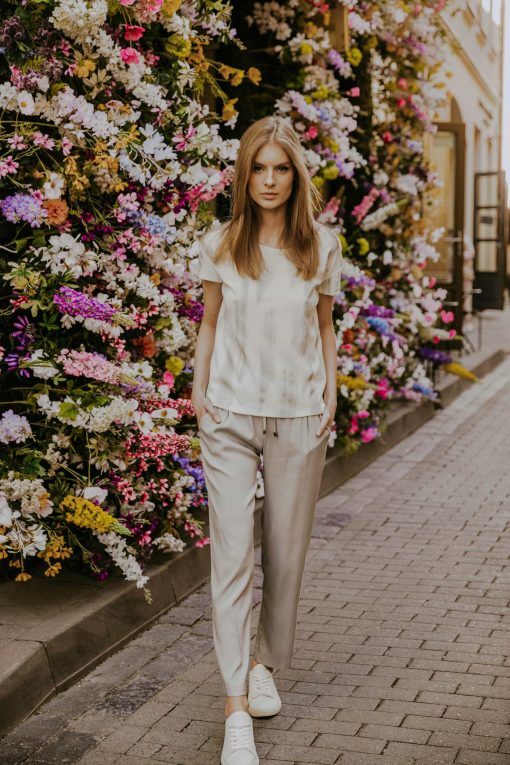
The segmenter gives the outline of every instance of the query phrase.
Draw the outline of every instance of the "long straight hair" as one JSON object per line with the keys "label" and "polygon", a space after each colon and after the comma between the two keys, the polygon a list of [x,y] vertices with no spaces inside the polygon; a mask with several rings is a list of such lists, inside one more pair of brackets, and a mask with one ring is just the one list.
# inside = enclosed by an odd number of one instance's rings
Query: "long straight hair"
{"label": "long straight hair", "polygon": [[237,158],[235,163],[232,190],[231,217],[223,226],[223,233],[215,257],[216,262],[231,258],[240,275],[258,279],[263,272],[264,262],[259,246],[260,210],[249,193],[248,185],[258,151],[265,145],[271,142],[278,144],[287,154],[293,168],[293,182],[292,191],[286,206],[284,237],[285,256],[296,266],[298,276],[306,280],[315,277],[319,266],[319,244],[313,216],[320,209],[321,195],[311,181],[298,135],[284,119],[276,116],[269,116],[256,121],[246,130],[241,139]]}

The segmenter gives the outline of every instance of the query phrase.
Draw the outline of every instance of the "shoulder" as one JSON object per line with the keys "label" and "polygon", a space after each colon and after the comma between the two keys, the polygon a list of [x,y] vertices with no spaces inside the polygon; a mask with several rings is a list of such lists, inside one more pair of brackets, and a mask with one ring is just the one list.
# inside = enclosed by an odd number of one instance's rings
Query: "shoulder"
{"label": "shoulder", "polygon": [[216,223],[203,234],[201,235],[199,239],[201,246],[207,253],[210,257],[214,257],[224,235],[226,228],[226,223]]}
{"label": "shoulder", "polygon": [[335,231],[329,227],[316,221],[314,225],[318,236],[320,249],[322,251],[326,254],[335,253],[341,254],[342,249],[339,237]]}

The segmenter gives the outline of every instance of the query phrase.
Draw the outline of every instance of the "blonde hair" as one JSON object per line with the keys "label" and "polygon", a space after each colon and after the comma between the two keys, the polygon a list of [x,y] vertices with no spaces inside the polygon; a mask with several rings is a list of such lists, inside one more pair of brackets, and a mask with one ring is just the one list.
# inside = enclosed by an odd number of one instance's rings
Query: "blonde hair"
{"label": "blonde hair", "polygon": [[234,170],[232,189],[231,218],[223,226],[223,234],[214,258],[216,262],[231,258],[240,275],[256,279],[262,274],[264,263],[258,242],[259,236],[260,215],[258,207],[249,194],[248,186],[256,155],[263,146],[271,142],[278,144],[287,154],[293,167],[294,177],[291,195],[287,203],[284,236],[285,255],[296,267],[298,275],[305,280],[315,277],[319,264],[319,244],[313,217],[320,207],[321,195],[311,181],[298,135],[286,121],[276,116],[268,116],[253,123],[242,136]]}

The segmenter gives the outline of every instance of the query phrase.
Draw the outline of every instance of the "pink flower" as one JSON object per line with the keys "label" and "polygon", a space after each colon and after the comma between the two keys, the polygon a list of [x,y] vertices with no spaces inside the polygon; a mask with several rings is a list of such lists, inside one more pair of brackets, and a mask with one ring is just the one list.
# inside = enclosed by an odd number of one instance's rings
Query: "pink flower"
{"label": "pink flower", "polygon": [[66,137],[64,137],[61,142],[61,145],[62,151],[65,156],[69,155],[73,147],[73,143]]}
{"label": "pink flower", "polygon": [[398,80],[398,84],[401,89],[406,90],[408,86],[407,81],[405,78],[401,78]]}
{"label": "pink flower", "polygon": [[165,371],[163,375],[163,384],[168,385],[171,390],[174,384],[174,377],[169,371]]}
{"label": "pink flower", "polygon": [[141,26],[134,25],[130,25],[126,24],[124,27],[124,38],[129,41],[138,41],[142,37],[145,32],[145,28]]}
{"label": "pink flower", "polygon": [[351,435],[355,434],[359,429],[358,420],[356,415],[354,415],[351,420],[351,424],[347,431],[348,434]]}
{"label": "pink flower", "polygon": [[452,311],[448,311],[442,310],[441,313],[441,318],[444,323],[449,323],[453,321],[455,317],[454,313]]}
{"label": "pink flower", "polygon": [[10,154],[6,159],[0,162],[0,177],[4,177],[9,174],[15,174],[19,166],[19,163],[15,161]]}
{"label": "pink flower", "polygon": [[27,145],[19,134],[15,134],[7,139],[7,143],[14,149],[21,150],[26,149]]}
{"label": "pink flower", "polygon": [[362,431],[360,435],[362,443],[369,443],[377,437],[377,429],[374,427],[370,427]]}
{"label": "pink flower", "polygon": [[397,105],[399,108],[403,108],[406,104],[406,99],[402,97],[400,97],[397,101]]}
{"label": "pink flower", "polygon": [[429,281],[429,285],[431,289],[432,288],[436,285],[437,281],[436,277],[430,277]]}
{"label": "pink flower", "polygon": [[348,91],[346,95],[348,96],[355,97],[359,97],[360,95],[360,88],[358,87],[353,87]]}
{"label": "pink flower", "polygon": [[126,6],[130,6],[134,4],[135,0],[120,0],[121,5]]}
{"label": "pink flower", "polygon": [[37,131],[32,134],[32,140],[35,145],[40,147],[49,149],[53,149],[55,145],[55,141],[46,134],[39,131]]}
{"label": "pink flower", "polygon": [[389,131],[385,131],[382,135],[383,141],[386,143],[390,143],[393,139],[393,135]]}
{"label": "pink flower", "polygon": [[304,136],[307,140],[311,140],[316,138],[318,134],[318,129],[314,126],[310,126],[306,131],[304,135]]}
{"label": "pink flower", "polygon": [[140,61],[140,57],[137,51],[133,47],[129,47],[124,49],[121,49],[120,56],[123,62],[127,64],[138,64]]}
{"label": "pink flower", "polygon": [[368,411],[366,410],[362,410],[358,412],[357,417],[360,419],[365,419],[369,417],[370,415]]}

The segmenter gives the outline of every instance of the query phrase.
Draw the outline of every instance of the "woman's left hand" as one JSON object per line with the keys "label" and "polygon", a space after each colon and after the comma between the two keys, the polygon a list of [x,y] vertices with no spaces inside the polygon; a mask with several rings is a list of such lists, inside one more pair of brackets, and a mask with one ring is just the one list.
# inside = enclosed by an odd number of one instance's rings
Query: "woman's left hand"
{"label": "woman's left hand", "polygon": [[336,398],[334,401],[326,402],[325,401],[326,405],[321,417],[319,428],[316,434],[317,437],[321,437],[326,429],[330,430],[334,422],[337,405]]}

